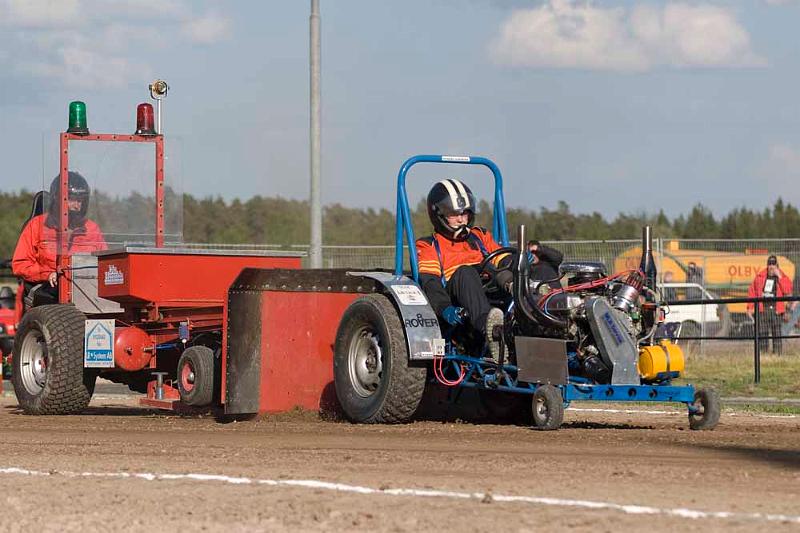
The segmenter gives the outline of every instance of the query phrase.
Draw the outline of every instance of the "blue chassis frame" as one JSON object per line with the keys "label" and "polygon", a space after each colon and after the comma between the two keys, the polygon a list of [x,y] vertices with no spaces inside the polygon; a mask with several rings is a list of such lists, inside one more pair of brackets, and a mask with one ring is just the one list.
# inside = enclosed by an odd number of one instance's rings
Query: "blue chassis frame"
{"label": "blue chassis frame", "polygon": [[[404,248],[404,238],[408,244],[411,273],[415,283],[419,283],[418,263],[414,247],[415,239],[405,184],[408,171],[417,163],[441,163],[479,165],[486,166],[492,171],[495,181],[492,233],[502,246],[509,246],[504,204],[502,175],[496,164],[488,158],[469,156],[427,155],[417,155],[406,160],[401,167],[398,175],[397,196],[395,276],[403,276]],[[658,384],[634,385],[605,385],[593,384],[582,378],[570,376],[567,385],[558,385],[566,406],[573,400],[622,402],[630,401],[641,402],[677,402],[686,404],[690,414],[697,411],[694,402],[695,389],[692,385],[674,386],[668,381]],[[458,386],[532,395],[541,384],[520,382],[516,379],[517,367],[505,364],[500,372],[497,366],[487,363],[481,358],[476,358],[457,353],[448,338],[445,359],[447,366],[443,371],[452,370],[457,376],[461,371],[465,372],[465,377]]]}

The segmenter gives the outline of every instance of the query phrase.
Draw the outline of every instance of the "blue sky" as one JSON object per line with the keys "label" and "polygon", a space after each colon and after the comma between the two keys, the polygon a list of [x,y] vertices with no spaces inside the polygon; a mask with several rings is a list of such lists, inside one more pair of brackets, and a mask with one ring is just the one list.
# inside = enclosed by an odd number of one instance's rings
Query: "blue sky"
{"label": "blue sky", "polygon": [[[479,154],[497,161],[505,176],[507,205],[537,209],[565,199],[575,212],[666,212],[674,217],[701,201],[719,215],[737,207],[764,208],[779,197],[800,206],[800,112],[796,101],[800,78],[800,2],[791,0],[750,0],[738,2],[423,0],[322,0],[323,203],[393,208],[396,173],[404,158],[419,153]],[[99,132],[132,132],[136,104],[147,100],[147,84],[159,76],[172,85],[164,110],[164,127],[179,167],[184,191],[197,195],[247,198],[255,194],[304,199],[308,194],[308,1],[59,0],[0,0],[0,109],[4,125],[0,154],[5,163],[0,189],[36,188],[53,163],[42,161],[44,135],[48,162],[58,132],[66,127],[68,101],[79,98],[88,104],[90,128]],[[471,169],[437,166],[417,169],[409,182],[411,198],[421,197],[435,178],[462,176],[485,198],[490,190],[488,174]]]}

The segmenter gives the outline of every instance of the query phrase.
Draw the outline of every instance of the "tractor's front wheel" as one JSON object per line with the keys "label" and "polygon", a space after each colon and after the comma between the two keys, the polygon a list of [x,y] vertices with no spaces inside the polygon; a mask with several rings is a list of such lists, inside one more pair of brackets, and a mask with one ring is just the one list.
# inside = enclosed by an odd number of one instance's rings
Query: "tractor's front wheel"
{"label": "tractor's front wheel", "polygon": [[83,410],[89,403],[94,390],[96,371],[84,371],[83,360],[85,316],[72,305],[59,304],[36,307],[26,313],[18,328],[14,346],[12,380],[16,397],[25,414],[46,415],[74,414]]}
{"label": "tractor's front wheel", "polygon": [[415,412],[422,398],[426,376],[425,366],[410,366],[404,331],[398,312],[386,295],[370,294],[354,301],[344,313],[337,332],[334,357],[334,375],[336,394],[343,411],[347,418],[354,422],[365,423],[406,423]]}
{"label": "tractor's front wheel", "polygon": [[711,430],[718,424],[721,412],[721,402],[718,394],[714,389],[708,388],[703,388],[696,391],[694,395],[694,400],[689,415],[689,421],[690,429],[695,430]]}
{"label": "tractor's front wheel", "polygon": [[541,430],[555,430],[559,428],[563,422],[564,412],[564,401],[560,390],[554,386],[549,384],[538,386],[533,396],[532,405],[532,416],[535,428]]}

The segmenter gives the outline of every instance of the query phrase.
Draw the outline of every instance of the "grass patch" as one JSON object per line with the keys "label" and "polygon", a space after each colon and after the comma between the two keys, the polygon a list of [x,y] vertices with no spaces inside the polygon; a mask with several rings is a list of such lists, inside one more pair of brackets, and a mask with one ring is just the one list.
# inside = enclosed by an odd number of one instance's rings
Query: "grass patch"
{"label": "grass patch", "polygon": [[722,396],[755,397],[800,398],[800,356],[796,355],[775,356],[771,355],[761,355],[761,381],[757,386],[754,382],[753,359],[752,352],[742,351],[722,354],[686,355],[686,370],[680,382],[689,382],[699,387],[712,385]]}
{"label": "grass patch", "polygon": [[800,415],[800,406],[773,404],[741,404],[727,405],[723,404],[723,407],[728,407],[735,411],[772,414],[779,415]]}

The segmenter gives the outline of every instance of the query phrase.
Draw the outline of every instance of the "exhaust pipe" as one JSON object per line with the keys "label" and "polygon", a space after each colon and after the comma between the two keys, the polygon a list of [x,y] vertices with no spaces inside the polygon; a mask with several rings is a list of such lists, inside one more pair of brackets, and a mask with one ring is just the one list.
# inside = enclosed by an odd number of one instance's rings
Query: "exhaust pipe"
{"label": "exhaust pipe", "polygon": [[645,278],[645,285],[652,290],[656,290],[656,280],[657,272],[652,250],[652,235],[650,226],[644,226],[642,232],[642,255],[639,267]]}
{"label": "exhaust pipe", "polygon": [[567,322],[560,320],[545,314],[532,299],[529,299],[529,266],[525,249],[526,237],[525,225],[520,225],[518,229],[518,246],[519,250],[516,277],[514,287],[515,309],[520,311],[522,317],[530,323],[558,329],[567,329]]}

